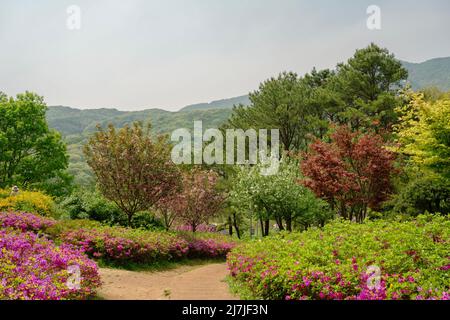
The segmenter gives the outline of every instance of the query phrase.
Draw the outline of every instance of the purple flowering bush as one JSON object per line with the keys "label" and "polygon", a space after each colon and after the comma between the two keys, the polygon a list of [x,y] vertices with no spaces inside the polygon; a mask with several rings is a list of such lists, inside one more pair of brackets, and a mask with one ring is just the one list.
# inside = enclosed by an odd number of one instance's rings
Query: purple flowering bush
{"label": "purple flowering bush", "polygon": [[188,243],[189,250],[188,253],[189,257],[205,257],[209,258],[224,257],[238,244],[225,235],[208,233],[196,233],[194,234],[190,232],[180,232],[179,235],[185,239]]}
{"label": "purple flowering bush", "polygon": [[[97,289],[101,284],[96,263],[87,258],[85,254],[69,245],[64,244],[58,247],[51,241],[40,237],[34,233],[8,229],[0,229],[0,300],[49,300],[72,299],[85,299],[95,295]],[[69,267],[79,268],[80,274],[80,280],[79,287],[67,285],[72,275]]]}
{"label": "purple flowering bush", "polygon": [[[196,228],[196,232],[205,233],[213,233],[217,232],[217,227],[213,225],[201,224]],[[176,231],[185,232],[192,232],[192,226],[188,225],[178,225],[180,226],[176,226],[175,229]]]}
{"label": "purple flowering bush", "polygon": [[[132,229],[120,227],[109,227],[97,225],[92,225],[80,228],[67,228],[57,225],[54,229],[58,229],[57,236],[60,241],[74,245],[85,251],[89,256],[111,262],[122,263],[132,262],[137,263],[151,263],[163,260],[166,261],[190,257],[208,258],[215,257],[225,257],[228,252],[234,247],[234,243],[222,236],[206,234],[197,234],[161,232]],[[68,222],[73,227],[74,222]],[[49,231],[55,235],[55,231]]]}
{"label": "purple flowering bush", "polygon": [[234,249],[228,256],[227,260],[233,286],[244,298],[263,299],[348,299],[356,300],[409,299],[450,299],[450,218],[441,216],[419,216],[416,221],[403,222],[383,220],[358,224],[345,221],[335,221],[320,229],[311,229],[303,233],[281,234],[263,239],[249,242]]}
{"label": "purple flowering bush", "polygon": [[18,212],[11,211],[7,212],[0,212],[0,227],[5,228],[12,228],[17,229],[24,232],[29,231],[37,232],[53,226],[56,224],[56,220],[49,218],[45,218],[41,216],[30,213],[24,212]]}

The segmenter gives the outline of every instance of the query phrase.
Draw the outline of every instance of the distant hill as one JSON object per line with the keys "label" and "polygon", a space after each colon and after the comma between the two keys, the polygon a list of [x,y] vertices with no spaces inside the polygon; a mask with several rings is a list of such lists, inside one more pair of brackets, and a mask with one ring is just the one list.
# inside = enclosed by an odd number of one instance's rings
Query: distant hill
{"label": "distant hill", "polygon": [[124,114],[125,112],[114,109],[105,109],[83,110],[61,106],[54,106],[48,108],[47,115],[47,119],[49,126],[59,131],[64,135],[78,134],[82,133],[87,126],[94,122],[98,122]]}
{"label": "distant hill", "polygon": [[150,120],[155,132],[159,134],[164,133],[168,133],[177,128],[192,127],[194,120],[203,120],[204,124],[210,127],[218,127],[225,122],[228,118],[234,105],[243,104],[248,106],[249,102],[248,95],[238,97],[214,101],[207,103],[203,103],[186,106],[177,112],[172,112],[160,109],[149,109],[141,111],[120,111],[116,109],[101,109],[81,110],[69,107],[59,106],[50,106],[47,113],[47,118],[49,126],[61,132],[64,136],[81,135],[94,131],[97,124],[106,126],[110,123],[120,127],[138,120],[143,121]]}
{"label": "distant hill", "polygon": [[180,110],[181,111],[203,110],[208,109],[232,109],[233,106],[239,104],[248,105],[250,102],[248,95],[245,95],[237,97],[228,99],[224,99],[210,102],[211,103],[203,103],[191,105],[187,106]]}
{"label": "distant hill", "polygon": [[441,90],[446,91],[450,90],[450,56],[445,58],[438,58],[429,60],[421,63],[417,63],[403,62],[402,63],[409,73],[409,81],[413,89],[416,90],[428,87],[436,87]]}
{"label": "distant hill", "polygon": [[127,124],[130,124],[136,121],[150,121],[154,133],[159,134],[169,134],[176,129],[181,128],[185,128],[193,130],[194,121],[203,121],[204,128],[218,128],[225,123],[231,114],[234,101],[239,104],[246,101],[243,99],[238,98],[222,100],[220,102],[187,107],[177,112],[172,112],[159,109],[149,109],[141,111],[126,112],[113,109],[103,109],[81,110],[68,107],[58,106],[49,107],[47,113],[48,122],[50,127],[56,129],[63,135],[66,142],[68,153],[70,157],[69,164],[69,172],[75,177],[75,181],[78,185],[87,186],[93,182],[93,175],[85,160],[82,150],[82,146],[86,143],[89,136],[96,128],[97,124],[105,127],[110,123],[117,127],[122,127]]}
{"label": "distant hill", "polygon": [[[113,109],[104,109],[82,110],[69,107],[59,106],[49,107],[47,114],[49,126],[61,132],[67,142],[70,159],[69,171],[74,175],[77,183],[81,185],[88,185],[94,180],[90,169],[86,163],[82,151],[82,145],[87,141],[87,137],[95,130],[97,123],[104,127],[111,123],[118,127],[122,127],[135,121],[145,121],[150,120],[153,130],[157,134],[169,134],[177,128],[184,128],[193,129],[193,121],[202,120],[205,128],[217,128],[224,124],[231,114],[233,105],[241,104],[248,105],[249,101],[248,94],[238,97],[190,105],[183,108],[176,112],[172,112],[159,109],[151,109],[130,112]],[[409,72],[409,81],[415,90],[427,87],[433,86],[446,91],[450,90],[450,57],[433,59],[422,63],[401,62]]]}

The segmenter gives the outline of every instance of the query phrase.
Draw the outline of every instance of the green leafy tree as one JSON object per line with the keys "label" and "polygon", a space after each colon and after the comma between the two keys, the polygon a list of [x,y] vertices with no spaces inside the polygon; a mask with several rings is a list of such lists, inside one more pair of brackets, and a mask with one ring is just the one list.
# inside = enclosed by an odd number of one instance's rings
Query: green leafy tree
{"label": "green leafy tree", "polygon": [[334,120],[340,124],[348,124],[355,130],[359,130],[371,128],[389,130],[397,119],[395,109],[401,101],[398,94],[408,76],[408,72],[402,65],[387,49],[381,48],[373,43],[366,48],[358,50],[346,63],[338,64],[336,74],[327,88],[332,92],[331,106],[336,115]]}
{"label": "green leafy tree", "polygon": [[127,126],[118,130],[111,124],[106,132],[99,126],[97,131],[85,146],[84,150],[87,161],[97,178],[99,189],[104,196],[115,203],[128,217],[128,222],[131,226],[133,217],[137,212],[149,210],[160,200],[175,190],[179,184],[180,175],[178,170],[171,160],[170,155],[170,146],[167,141],[166,137],[160,136],[154,142],[150,134],[150,125],[145,130],[140,123],[134,123],[132,127]]}
{"label": "green leafy tree", "polygon": [[[15,98],[9,98],[4,94],[0,94],[0,187],[5,187],[14,184],[24,187],[29,187],[36,185],[44,186],[51,184],[51,179],[58,179],[63,176],[68,164],[68,158],[66,154],[66,146],[61,139],[60,134],[53,130],[49,130],[45,116],[47,108],[42,97],[30,92],[22,93]],[[70,183],[69,178],[65,183]]]}
{"label": "green leafy tree", "polygon": [[270,220],[275,220],[277,225],[280,230],[285,230],[292,231],[295,223],[303,228],[307,228],[312,225],[323,225],[326,220],[330,218],[330,212],[326,203],[318,198],[306,187],[298,183],[300,176],[297,161],[284,157],[280,162],[279,170],[277,174],[267,176],[261,175],[262,164],[251,167],[242,167],[241,172],[238,173],[234,187],[230,194],[231,201],[237,207],[241,207],[250,211],[255,211],[258,215],[260,222],[263,235],[268,235],[269,229],[268,230]]}
{"label": "green leafy tree", "polygon": [[308,80],[298,77],[298,75],[292,72],[283,72],[276,78],[271,78],[262,83],[257,91],[249,94],[251,105],[247,106],[240,105],[235,107],[228,123],[229,127],[245,129],[252,128],[256,130],[261,129],[279,129],[281,147],[285,150],[298,150],[304,148],[308,141],[308,133],[314,132],[314,125],[319,124],[316,120],[321,118],[315,118],[320,112],[314,109],[311,103],[312,91],[314,86],[318,85],[317,81],[325,81],[322,78],[327,76],[324,74],[314,74]]}
{"label": "green leafy tree", "polygon": [[397,147],[393,148],[404,160],[406,180],[401,182],[399,188],[399,194],[392,200],[394,211],[409,214],[414,216],[425,212],[449,214],[450,210],[450,96],[445,94],[431,95],[426,91],[422,93],[415,93],[411,91],[406,91],[405,96],[406,103],[397,109],[401,122],[395,128]]}
{"label": "green leafy tree", "polygon": [[397,134],[399,147],[396,151],[405,156],[410,166],[419,170],[430,170],[435,174],[440,175],[450,180],[450,98],[445,97],[439,100],[433,101],[425,101],[422,93],[415,93],[409,92],[410,102],[407,104],[397,109],[400,115],[401,123],[394,128]]}

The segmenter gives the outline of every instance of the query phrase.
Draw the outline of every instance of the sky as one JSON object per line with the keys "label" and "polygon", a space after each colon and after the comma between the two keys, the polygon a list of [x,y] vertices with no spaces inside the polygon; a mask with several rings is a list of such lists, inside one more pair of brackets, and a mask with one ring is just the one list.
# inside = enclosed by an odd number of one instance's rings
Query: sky
{"label": "sky", "polygon": [[[27,90],[43,95],[48,105],[62,105],[80,108],[116,108],[122,110],[141,110],[155,107],[170,110],[177,110],[186,105],[239,96],[257,89],[260,82],[283,71],[294,71],[301,75],[314,68],[331,68],[349,58],[356,50],[374,42],[389,49],[397,58],[411,62],[421,62],[433,58],[450,56],[450,0],[415,1],[411,0],[348,0],[344,1],[332,0],[137,0],[0,0],[0,90],[11,96]],[[368,30],[366,23],[369,16],[366,11],[369,5],[377,5],[381,11],[381,30]],[[80,9],[80,15],[67,9],[74,5]]]}

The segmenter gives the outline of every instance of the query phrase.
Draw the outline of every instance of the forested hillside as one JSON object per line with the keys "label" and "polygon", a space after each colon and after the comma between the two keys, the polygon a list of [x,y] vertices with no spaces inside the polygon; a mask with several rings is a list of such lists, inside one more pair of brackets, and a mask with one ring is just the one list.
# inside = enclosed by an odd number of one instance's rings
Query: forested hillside
{"label": "forested hillside", "polygon": [[[219,127],[226,122],[231,114],[233,106],[241,104],[250,105],[249,95],[244,95],[237,97],[213,101],[209,103],[202,103],[189,105],[176,112],[172,112],[156,108],[139,111],[126,112],[115,109],[101,109],[81,110],[69,107],[59,106],[49,107],[47,114],[48,125],[62,133],[67,143],[70,159],[70,173],[74,175],[77,183],[84,185],[90,184],[92,176],[82,154],[82,145],[86,142],[86,137],[96,129],[97,123],[104,127],[111,123],[116,127],[122,127],[135,121],[150,121],[154,132],[158,134],[168,134],[178,128],[193,128],[193,121],[202,120],[205,127]],[[401,62],[408,71],[408,80],[414,90],[430,87],[435,87],[444,91],[450,90],[450,57],[433,59],[420,63]]]}

